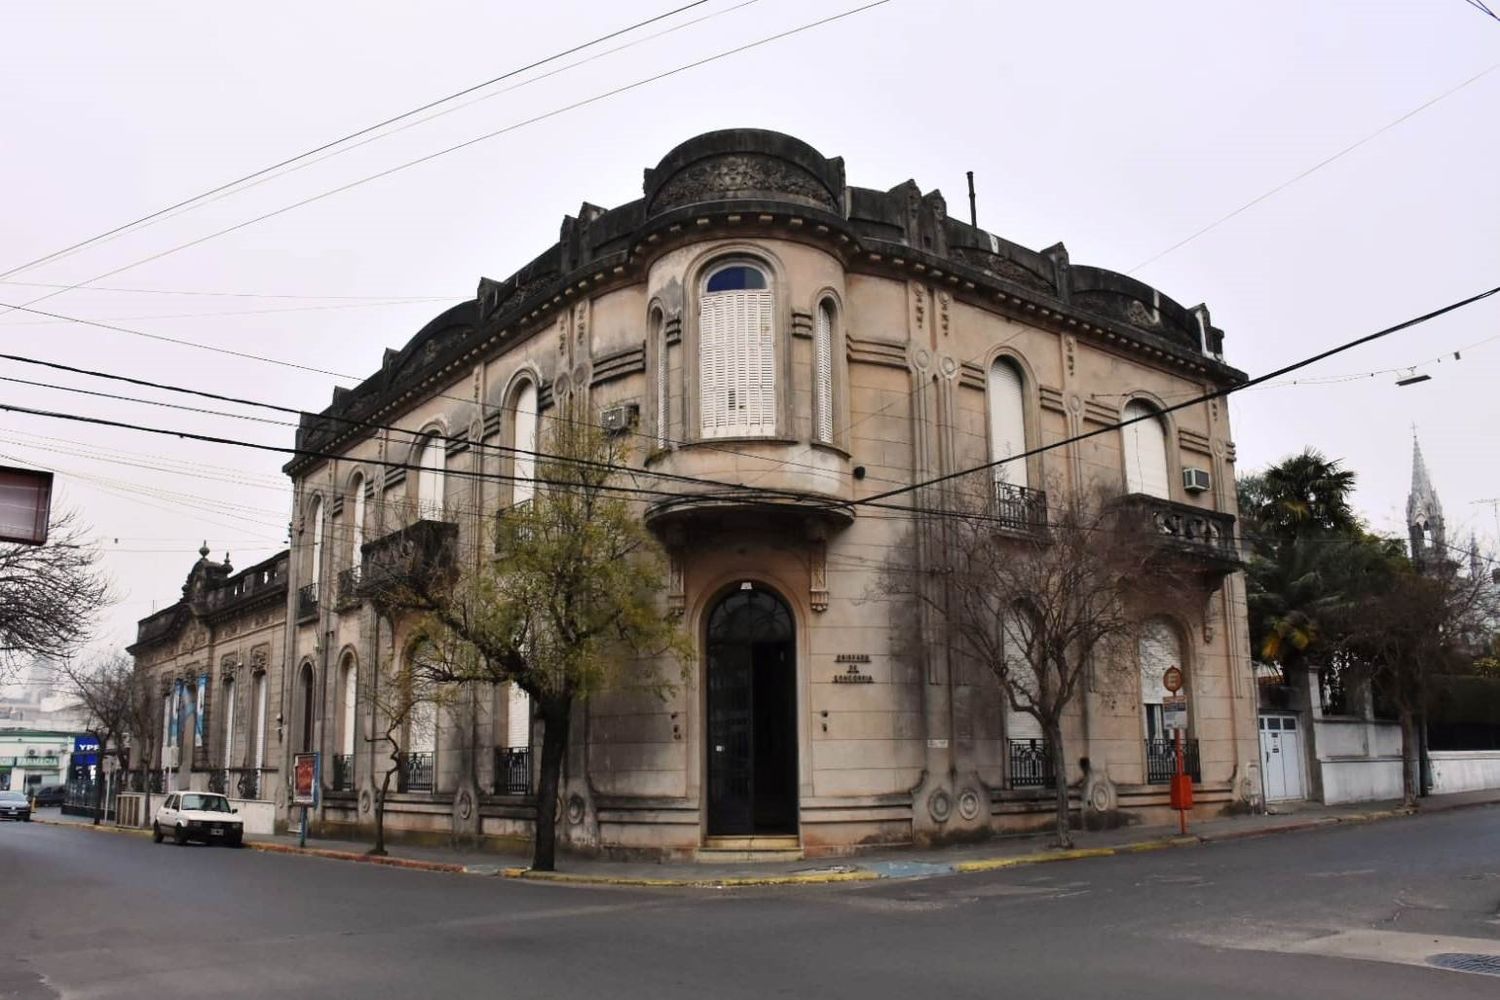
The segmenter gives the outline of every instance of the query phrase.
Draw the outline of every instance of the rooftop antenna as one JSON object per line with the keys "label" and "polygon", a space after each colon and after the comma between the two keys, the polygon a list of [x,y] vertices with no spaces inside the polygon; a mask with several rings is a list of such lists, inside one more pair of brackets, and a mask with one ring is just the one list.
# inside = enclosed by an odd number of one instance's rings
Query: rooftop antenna
{"label": "rooftop antenna", "polygon": [[971,226],[977,229],[977,216],[976,201],[974,183],[974,172],[971,170],[966,172],[968,187],[968,193],[970,212]]}

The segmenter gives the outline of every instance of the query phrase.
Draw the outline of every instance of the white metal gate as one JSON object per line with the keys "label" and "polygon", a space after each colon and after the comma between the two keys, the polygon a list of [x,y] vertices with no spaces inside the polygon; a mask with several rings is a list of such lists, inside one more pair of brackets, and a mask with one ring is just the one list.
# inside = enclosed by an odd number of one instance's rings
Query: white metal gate
{"label": "white metal gate", "polygon": [[1292,715],[1262,715],[1259,720],[1262,767],[1267,801],[1301,799],[1305,797],[1303,778],[1303,757],[1300,726],[1297,717]]}

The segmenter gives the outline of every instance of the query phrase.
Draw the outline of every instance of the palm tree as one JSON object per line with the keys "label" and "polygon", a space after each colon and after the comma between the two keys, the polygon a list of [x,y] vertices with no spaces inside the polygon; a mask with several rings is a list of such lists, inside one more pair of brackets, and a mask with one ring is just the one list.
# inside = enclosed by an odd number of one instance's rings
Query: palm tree
{"label": "palm tree", "polygon": [[1301,453],[1272,466],[1259,476],[1247,478],[1241,496],[1246,514],[1259,530],[1278,543],[1320,534],[1355,535],[1362,527],[1349,501],[1357,479],[1355,473],[1342,467],[1340,463],[1309,447]]}

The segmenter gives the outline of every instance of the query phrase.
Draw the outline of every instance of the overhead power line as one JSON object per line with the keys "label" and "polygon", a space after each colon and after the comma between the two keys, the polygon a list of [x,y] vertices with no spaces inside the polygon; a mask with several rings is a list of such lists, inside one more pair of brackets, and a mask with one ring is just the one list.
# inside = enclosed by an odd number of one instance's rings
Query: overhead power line
{"label": "overhead power line", "polygon": [[702,5],[710,0],[694,0],[675,8],[565,49],[367,126],[257,170],[79,242],[0,272],[0,278],[5,278],[67,255],[149,222],[163,215],[185,207],[264,175],[426,111],[583,50]]}
{"label": "overhead power line", "polygon": [[523,128],[614,97],[708,64],[845,19],[892,2],[892,0],[872,0],[867,3],[706,56],[535,115],[436,151],[404,162],[180,244],[173,246],[24,303],[28,306],[221,237],[374,181]]}

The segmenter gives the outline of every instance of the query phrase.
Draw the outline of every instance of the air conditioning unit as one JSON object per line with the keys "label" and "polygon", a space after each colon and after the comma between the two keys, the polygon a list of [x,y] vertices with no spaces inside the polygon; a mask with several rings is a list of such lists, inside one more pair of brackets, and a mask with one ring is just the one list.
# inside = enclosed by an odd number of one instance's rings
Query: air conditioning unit
{"label": "air conditioning unit", "polygon": [[601,412],[601,425],[606,432],[613,434],[624,432],[637,423],[639,415],[639,408],[637,404],[632,403],[606,408]]}
{"label": "air conditioning unit", "polygon": [[1183,471],[1184,489],[1190,493],[1202,493],[1208,491],[1211,487],[1211,480],[1210,473],[1204,469],[1192,467],[1185,467]]}

